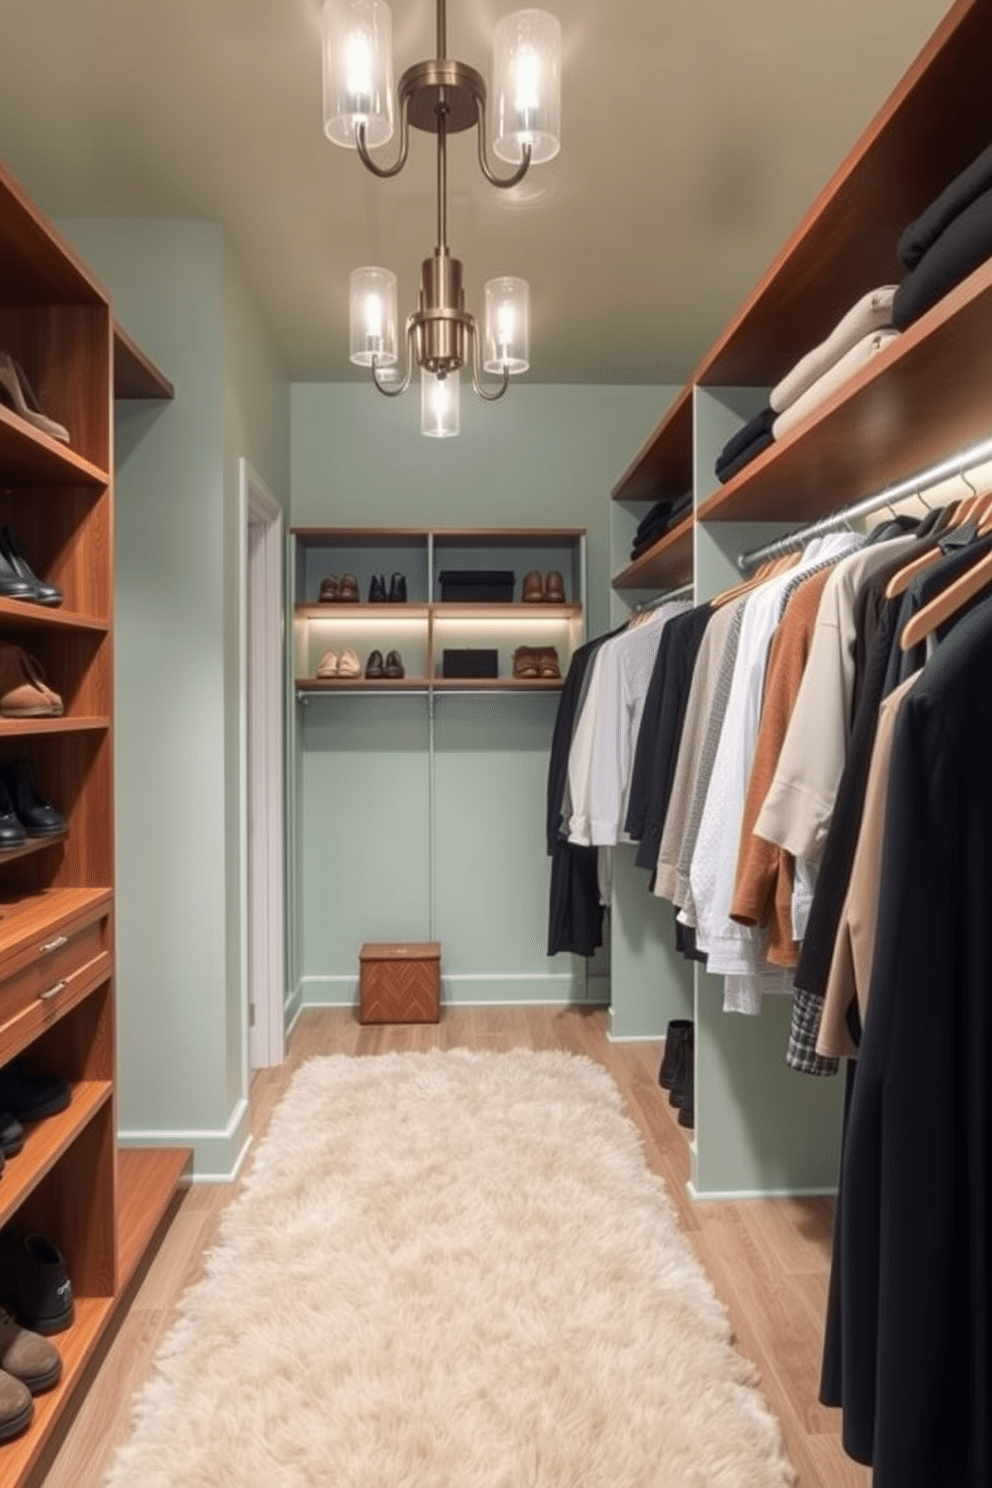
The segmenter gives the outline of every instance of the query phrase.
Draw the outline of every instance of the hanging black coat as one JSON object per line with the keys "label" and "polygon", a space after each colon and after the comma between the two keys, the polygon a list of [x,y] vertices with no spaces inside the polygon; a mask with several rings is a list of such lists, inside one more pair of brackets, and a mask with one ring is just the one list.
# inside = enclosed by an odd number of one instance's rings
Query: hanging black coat
{"label": "hanging black coat", "polygon": [[992,598],[967,615],[940,647],[899,711],[891,764],[873,975],[843,1155],[840,1214],[843,1434],[846,1451],[874,1467],[873,1488],[988,1488],[992,1481]]}

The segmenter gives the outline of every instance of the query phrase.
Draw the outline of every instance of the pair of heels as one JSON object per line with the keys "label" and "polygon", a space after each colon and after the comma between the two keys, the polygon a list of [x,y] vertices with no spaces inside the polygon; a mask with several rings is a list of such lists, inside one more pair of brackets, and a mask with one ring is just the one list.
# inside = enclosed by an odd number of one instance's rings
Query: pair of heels
{"label": "pair of heels", "polygon": [[336,678],[357,678],[361,676],[361,665],[357,652],[350,647],[339,653],[332,649],[327,650],[320,659],[317,670],[317,677],[321,679]]}
{"label": "pair of heels", "polygon": [[560,680],[561,674],[556,647],[520,647],[513,653],[513,678],[528,680]]}
{"label": "pair of heels", "polygon": [[0,525],[0,597],[19,599],[48,606],[58,606],[62,604],[64,596],[59,588],[37,578],[21,552],[10,527]]}
{"label": "pair of heels", "polygon": [[356,577],[352,574],[346,572],[340,579],[334,575],[326,576],[321,582],[319,594],[319,602],[323,603],[344,602],[355,603],[359,602],[360,596]]}
{"label": "pair of heels", "polygon": [[384,575],[373,575],[370,584],[368,599],[370,603],[397,602],[406,602],[407,596],[406,579],[402,573],[394,572],[391,577],[389,588],[387,593]]}
{"label": "pair of heels", "polygon": [[562,604],[566,600],[563,576],[559,571],[550,571],[543,580],[539,571],[534,570],[527,573],[523,578],[521,598],[523,602],[532,603],[544,602]]}
{"label": "pair of heels", "polygon": [[70,444],[70,437],[66,428],[43,413],[22,367],[9,352],[0,352],[0,401],[23,419],[49,436],[65,444]]}
{"label": "pair of heels", "polygon": [[384,659],[381,651],[373,650],[370,654],[365,670],[365,678],[370,679],[402,679],[406,675],[399,652],[395,650],[390,650]]}

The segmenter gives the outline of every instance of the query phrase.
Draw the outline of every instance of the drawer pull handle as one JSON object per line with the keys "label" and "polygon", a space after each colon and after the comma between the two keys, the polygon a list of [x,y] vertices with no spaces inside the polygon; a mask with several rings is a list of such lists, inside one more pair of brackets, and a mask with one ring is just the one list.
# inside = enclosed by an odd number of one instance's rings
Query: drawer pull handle
{"label": "drawer pull handle", "polygon": [[69,937],[62,935],[49,942],[42,945],[40,949],[42,954],[49,954],[63,947],[69,943]]}
{"label": "drawer pull handle", "polygon": [[53,998],[62,992],[69,983],[65,980],[61,980],[48,990],[40,993],[39,996],[40,1000],[47,1000]]}

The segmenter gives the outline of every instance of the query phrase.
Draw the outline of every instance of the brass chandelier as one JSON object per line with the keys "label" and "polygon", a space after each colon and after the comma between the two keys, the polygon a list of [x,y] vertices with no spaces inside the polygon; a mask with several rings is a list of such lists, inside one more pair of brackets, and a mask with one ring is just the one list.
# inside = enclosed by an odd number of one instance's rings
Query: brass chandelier
{"label": "brass chandelier", "polygon": [[[488,402],[503,397],[511,377],[529,367],[529,286],[524,279],[503,275],[485,283],[483,330],[465,307],[461,261],[450,254],[447,239],[447,136],[476,127],[479,165],[485,178],[499,190],[518,185],[532,165],[552,159],[560,147],[560,28],[556,18],[542,10],[523,10],[500,19],[494,31],[494,154],[515,168],[506,177],[494,173],[486,147],[486,82],[475,68],[447,57],[445,0],[436,0],[436,57],[405,69],[397,91],[400,126],[399,154],[392,165],[378,165],[370,151],[390,141],[394,131],[390,9],[384,0],[325,0],[323,11],[324,132],[333,143],[356,149],[367,170],[384,180],[399,174],[407,161],[411,127],[436,135],[437,185],[437,240],[433,255],[422,262],[418,309],[406,318],[406,372],[393,386],[381,374],[398,363],[396,276],[387,269],[366,265],[350,275],[349,317],[350,361],[370,368],[377,389],[389,397],[399,396],[409,388],[415,362],[421,369],[421,432],[439,438],[459,433],[459,372],[467,363],[474,391]],[[499,380],[484,384],[483,371]]]}

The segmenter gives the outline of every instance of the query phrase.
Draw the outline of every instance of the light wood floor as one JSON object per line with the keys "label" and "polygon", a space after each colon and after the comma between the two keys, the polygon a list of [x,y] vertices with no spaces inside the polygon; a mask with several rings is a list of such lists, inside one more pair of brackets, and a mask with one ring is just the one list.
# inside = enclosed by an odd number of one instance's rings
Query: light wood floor
{"label": "light wood floor", "polygon": [[[540,1008],[447,1009],[439,1026],[362,1028],[350,1012],[309,1009],[298,1019],[285,1065],[252,1077],[252,1126],[256,1137],[264,1131],[272,1110],[299,1064],[316,1053],[374,1054],[439,1047],[566,1049],[600,1061],[615,1079],[644,1138],[648,1162],[664,1180],[685,1229],[729,1312],[741,1351],[757,1365],[765,1398],[781,1423],[787,1449],[803,1488],[868,1488],[870,1472],[846,1459],[839,1445],[839,1415],[817,1404],[822,1324],[829,1269],[832,1204],[823,1199],[693,1203],[685,1189],[690,1166],[687,1139],[656,1080],[661,1044],[610,1044],[603,1010]],[[174,1317],[177,1298],[200,1275],[204,1253],[213,1240],[221,1212],[236,1191],[236,1185],[196,1185],[182,1195],[155,1254],[137,1280],[132,1303],[96,1361],[76,1415],[44,1457],[30,1482],[30,1488],[97,1488],[116,1444],[127,1435],[131,1394],[148,1374],[155,1350]]]}

